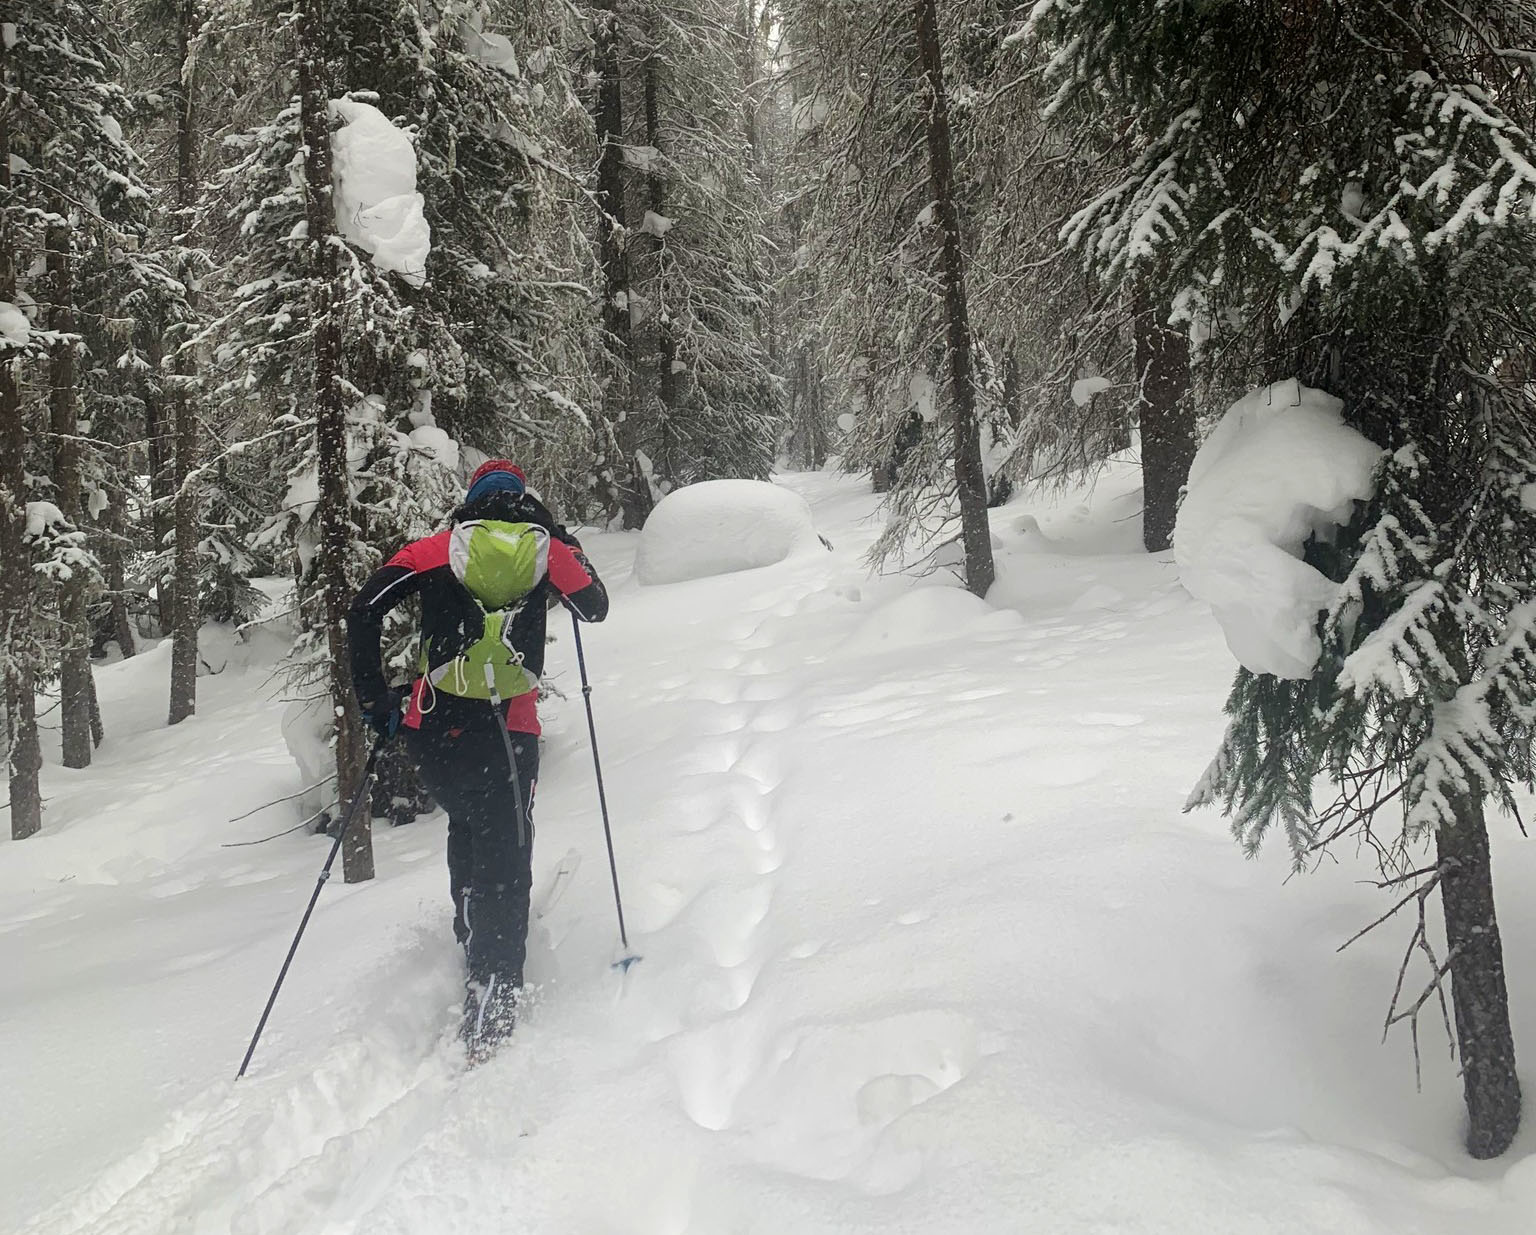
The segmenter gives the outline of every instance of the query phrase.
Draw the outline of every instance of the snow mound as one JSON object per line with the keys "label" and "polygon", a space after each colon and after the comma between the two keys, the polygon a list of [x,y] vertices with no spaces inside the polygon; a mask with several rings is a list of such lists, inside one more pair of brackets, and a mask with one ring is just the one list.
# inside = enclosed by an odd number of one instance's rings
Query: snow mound
{"label": "snow mound", "polygon": [[30,335],[30,323],[24,312],[16,305],[10,302],[0,301],[0,341],[14,347],[22,347],[27,345]]}
{"label": "snow mound", "polygon": [[1234,656],[1250,671],[1295,679],[1309,677],[1322,651],[1315,627],[1318,613],[1332,604],[1339,586],[1300,559],[1305,541],[1313,535],[1326,536],[1349,519],[1354,504],[1373,495],[1373,470],[1383,450],[1343,423],[1341,400],[1292,379],[1250,392],[1230,408],[1193,460],[1186,496],[1175,523],[1174,551],[1182,584],[1192,595],[1210,605]]}
{"label": "snow mound", "polygon": [[680,488],[667,495],[652,511],[642,531],[634,571],[641,585],[666,584],[773,565],[799,552],[821,546],[806,501],[796,493],[769,483],[745,480],[712,480]]}
{"label": "snow mound", "polygon": [[989,628],[1016,628],[1022,623],[1013,611],[995,609],[985,601],[960,587],[924,586],[902,595],[875,611],[846,640],[845,649],[856,652],[870,652],[909,647],[949,640]]}
{"label": "snow mound", "polygon": [[299,798],[299,807],[309,816],[317,815],[330,801],[330,782],[335,772],[335,755],[333,751],[334,723],[328,696],[290,701],[283,710],[280,723],[283,740],[297,768],[305,788]]}
{"label": "snow mound", "polygon": [[430,244],[430,228],[424,217],[424,199],[416,189],[416,156],[410,136],[395,127],[376,107],[351,99],[332,100],[330,113],[343,124],[332,136],[334,203],[337,228],[346,239],[370,253],[377,269],[398,273],[411,286],[423,287]]}

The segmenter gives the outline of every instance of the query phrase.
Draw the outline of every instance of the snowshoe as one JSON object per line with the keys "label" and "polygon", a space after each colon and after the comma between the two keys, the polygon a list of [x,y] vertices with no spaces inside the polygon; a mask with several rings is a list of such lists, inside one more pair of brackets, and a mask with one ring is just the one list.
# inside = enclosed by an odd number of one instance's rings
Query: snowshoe
{"label": "snowshoe", "polygon": [[504,1039],[510,1036],[515,1026],[522,983],[495,974],[484,983],[471,981],[468,986],[460,1035],[464,1043],[469,1067],[475,1067],[489,1058]]}

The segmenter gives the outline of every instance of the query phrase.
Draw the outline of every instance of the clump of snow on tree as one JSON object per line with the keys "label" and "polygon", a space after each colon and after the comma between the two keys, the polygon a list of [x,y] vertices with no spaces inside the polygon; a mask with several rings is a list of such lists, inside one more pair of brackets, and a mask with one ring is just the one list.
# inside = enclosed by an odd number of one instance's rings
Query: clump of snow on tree
{"label": "clump of snow on tree", "polygon": [[659,170],[664,162],[664,157],[658,147],[647,145],[627,145],[622,148],[622,157],[625,165],[643,173],[653,173]]}
{"label": "clump of snow on tree", "polygon": [[25,535],[29,540],[38,538],[51,531],[68,527],[68,521],[58,506],[51,502],[41,500],[27,502],[25,506]]}
{"label": "clump of snow on tree", "polygon": [[1339,586],[1300,558],[1309,536],[1327,537],[1350,517],[1354,504],[1373,495],[1373,472],[1383,450],[1343,422],[1341,401],[1291,379],[1251,392],[1231,407],[1198,452],[1191,467],[1187,494],[1176,521],[1174,546],[1181,582],[1192,595],[1210,605],[1233,654],[1250,671],[1295,679],[1309,677],[1321,653],[1316,618],[1336,598]]}
{"label": "clump of snow on tree", "polygon": [[1075,380],[1070,391],[1070,397],[1073,404],[1078,407],[1087,407],[1096,395],[1112,388],[1114,384],[1112,380],[1102,376],[1091,376]]}
{"label": "clump of snow on tree", "polygon": [[490,66],[499,69],[511,77],[521,77],[521,72],[513,46],[510,40],[503,35],[482,31],[483,15],[477,13],[462,23],[461,32],[465,48],[469,55]]}
{"label": "clump of snow on tree", "polygon": [[334,203],[337,228],[346,239],[371,254],[374,265],[380,270],[399,273],[406,282],[418,287],[424,285],[427,256],[430,250],[430,228],[424,216],[424,199],[416,189],[416,155],[410,136],[395,127],[376,107],[352,99],[332,100],[331,113],[343,123],[332,136]]}
{"label": "clump of snow on tree", "polygon": [[939,413],[936,397],[937,388],[934,378],[926,372],[918,371],[911,376],[908,384],[910,396],[918,414],[924,422],[933,422]]}
{"label": "clump of snow on tree", "polygon": [[411,430],[408,439],[412,447],[426,452],[442,467],[453,473],[459,470],[460,449],[458,443],[443,430],[434,424],[425,424]]}
{"label": "clump of snow on tree", "polygon": [[30,323],[25,313],[16,305],[10,302],[0,302],[0,341],[14,347],[23,347],[28,343],[30,336]]}
{"label": "clump of snow on tree", "polygon": [[778,563],[799,552],[822,548],[807,503],[798,494],[768,483],[746,480],[713,480],[679,488],[659,501],[642,529],[635,567],[636,580],[647,585],[665,584],[762,567]]}
{"label": "clump of snow on tree", "polygon": [[639,230],[645,233],[658,238],[665,237],[674,224],[675,219],[646,210]]}

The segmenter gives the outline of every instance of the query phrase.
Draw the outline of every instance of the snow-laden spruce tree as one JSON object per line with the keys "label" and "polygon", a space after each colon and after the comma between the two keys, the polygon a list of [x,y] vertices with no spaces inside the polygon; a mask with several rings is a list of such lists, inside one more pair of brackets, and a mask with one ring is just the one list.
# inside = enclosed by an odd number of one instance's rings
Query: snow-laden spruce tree
{"label": "snow-laden spruce tree", "polygon": [[795,124],[820,154],[824,176],[816,189],[809,260],[824,266],[832,297],[825,307],[833,362],[856,395],[855,425],[846,442],[845,464],[874,471],[877,489],[889,485],[889,522],[874,551],[879,559],[899,555],[910,546],[960,541],[966,583],[982,595],[995,577],[988,528],[983,436],[999,407],[989,398],[984,353],[973,330],[968,275],[971,260],[966,169],[957,162],[954,115],[964,110],[968,95],[953,100],[945,79],[961,14],[925,3],[886,9],[857,0],[798,0],[787,7],[785,25],[799,61],[794,71],[814,83],[797,99]]}
{"label": "snow-laden spruce tree", "polygon": [[[1409,1],[1318,6],[1046,0],[1035,6],[1027,34],[1050,55],[1051,113],[1066,125],[1084,114],[1114,117],[1123,136],[1118,174],[1076,214],[1068,233],[1097,275],[1113,284],[1145,286],[1166,297],[1205,345],[1199,361],[1233,385],[1291,376],[1340,398],[1347,423],[1384,450],[1372,497],[1330,543],[1308,542],[1305,559],[1342,586],[1316,626],[1321,651],[1309,675],[1292,679],[1241,670],[1227,706],[1232,720],[1221,749],[1190,801],[1223,804],[1250,851],[1278,825],[1299,867],[1340,840],[1369,845],[1381,856],[1385,883],[1419,913],[1409,953],[1430,960],[1421,993],[1395,993],[1388,1021],[1413,1020],[1449,979],[1469,1118],[1468,1151],[1480,1158],[1503,1153],[1519,1128],[1520,1105],[1489,859],[1488,811],[1515,812],[1515,789],[1533,785],[1532,725],[1536,718],[1536,439],[1528,359],[1536,339],[1536,149],[1531,129],[1530,6],[1503,2],[1467,9]],[[1444,908],[1445,947],[1435,946],[1423,909],[1433,890]],[[1320,776],[1333,796],[1320,810],[1313,794]]]}
{"label": "snow-laden spruce tree", "polygon": [[600,61],[618,72],[618,100],[612,84],[595,99],[599,122],[616,123],[624,141],[618,153],[609,139],[604,201],[622,196],[621,233],[607,236],[609,266],[623,270],[624,287],[606,297],[627,319],[606,331],[624,380],[610,385],[611,394],[628,402],[621,415],[610,412],[623,456],[617,471],[628,522],[641,521],[652,503],[674,486],[719,477],[767,478],[779,429],[778,393],[768,363],[767,320],[770,278],[765,231],[768,202],[757,170],[743,98],[743,65],[756,42],[739,6],[714,0],[680,5],[661,0],[638,0],[623,5],[603,28]]}
{"label": "snow-laden spruce tree", "polygon": [[[39,434],[32,438],[27,466],[70,527],[83,526],[89,465],[82,433],[81,373],[90,358],[83,353],[80,315],[83,263],[111,264],[128,245],[123,225],[131,226],[147,197],[136,156],[123,139],[121,123],[128,109],[99,9],[77,0],[68,4],[15,4],[6,11],[5,77],[11,256],[18,279],[17,296],[25,295],[47,350],[46,368],[29,365],[28,374],[47,381],[19,390],[22,403],[37,402]],[[101,578],[97,562],[82,560],[78,570],[66,564],[54,579],[58,613],[49,630],[58,655],[64,763],[73,767],[88,766],[100,729],[90,665],[89,604]]]}
{"label": "snow-laden spruce tree", "polygon": [[[328,694],[350,719],[353,708],[335,596],[348,595],[384,553],[440,524],[459,496],[460,446],[522,458],[549,489],[581,497],[591,486],[591,423],[582,407],[593,391],[587,338],[593,321],[585,278],[590,261],[570,203],[563,142],[584,132],[550,40],[562,36],[558,23],[534,20],[495,27],[493,12],[479,4],[447,4],[426,12],[392,0],[302,8],[294,28],[302,46],[299,98],[229,144],[236,157],[224,171],[232,258],[223,273],[225,311],[214,330],[220,396],[244,439],[258,445],[287,481],[254,544],[264,550],[284,542],[295,550],[310,635],[296,652],[302,680],[329,674]],[[342,786],[349,787],[363,750],[347,725],[338,742]],[[389,654],[402,654],[403,614]]]}

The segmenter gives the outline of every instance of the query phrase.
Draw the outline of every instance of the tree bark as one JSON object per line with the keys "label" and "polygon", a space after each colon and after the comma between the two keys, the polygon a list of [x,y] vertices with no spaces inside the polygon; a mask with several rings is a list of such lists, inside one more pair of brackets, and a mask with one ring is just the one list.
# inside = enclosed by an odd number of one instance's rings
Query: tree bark
{"label": "tree bark", "polygon": [[[670,447],[670,419],[678,401],[680,383],[673,367],[677,356],[677,346],[666,296],[666,270],[667,258],[665,237],[653,234],[650,238],[655,264],[657,355],[657,392],[661,407],[660,446],[656,462],[663,478],[676,481],[676,470]],[[662,146],[659,111],[659,87],[655,46],[653,42],[642,67],[646,144],[660,152]],[[653,165],[645,174],[647,208],[658,216],[666,216],[666,182]],[[652,39],[659,36],[652,31]]]}
{"label": "tree bark", "polygon": [[[156,554],[165,549],[174,527],[174,493],[173,436],[169,410],[159,384],[163,365],[163,340],[159,329],[152,329],[146,342],[146,354],[153,374],[146,383],[144,391],[146,448],[151,500],[151,526]],[[155,579],[157,613],[161,635],[170,634],[174,623],[174,606],[169,571],[161,571]]]}
{"label": "tree bark", "polygon": [[[72,769],[90,766],[93,751],[92,678],[88,613],[88,577],[79,568],[59,587],[60,697],[63,765]],[[76,409],[76,343],[67,339],[53,344],[50,351],[50,417],[53,436],[52,475],[59,510],[74,527],[83,531],[81,457]],[[46,259],[52,303],[48,316],[51,330],[67,335],[75,331],[72,230],[67,220],[68,202],[55,197],[49,208],[59,219],[47,228]]]}
{"label": "tree bark", "polygon": [[598,77],[595,123],[599,152],[597,179],[599,258],[603,276],[602,328],[613,363],[604,398],[622,459],[615,474],[624,526],[632,528],[642,526],[652,506],[650,489],[636,462],[642,421],[634,405],[634,350],[629,302],[630,284],[624,223],[625,211],[623,107],[618,0],[600,0],[594,18],[594,64]]}
{"label": "tree bark", "polygon": [[[200,518],[199,487],[192,479],[198,456],[198,408],[190,388],[194,380],[193,363],[182,338],[173,367],[177,378],[173,395],[175,422],[175,532],[172,645],[168,723],[174,725],[195,713],[198,651],[199,601],[198,537]],[[191,49],[199,31],[200,15],[196,0],[183,0],[178,35],[179,68],[177,91],[177,167],[176,202],[183,234],[191,228],[198,193],[196,163],[195,96],[190,78],[192,68]],[[189,271],[182,271],[190,301],[196,302]]]}
{"label": "tree bark", "polygon": [[118,496],[111,501],[106,512],[106,524],[107,538],[102,556],[108,590],[110,595],[112,640],[118,644],[122,657],[129,658],[136,654],[136,646],[127,597],[124,540],[127,528],[122,498]]}
{"label": "tree bark", "polygon": [[966,585],[971,592],[984,598],[995,578],[977,414],[972,335],[969,323],[960,219],[953,187],[953,162],[942,52],[939,37],[935,0],[916,0],[915,14],[920,57],[928,95],[926,123],[931,182],[937,220],[942,234],[942,262],[948,358],[952,389],[954,428],[954,466],[966,567]]}
{"label": "tree bark", "polygon": [[[310,296],[318,478],[319,574],[328,653],[328,680],[336,721],[336,751],[339,795],[343,812],[360,791],[364,759],[361,723],[351,684],[345,619],[351,598],[346,566],[353,539],[346,443],[346,406],[341,382],[342,340],[335,302],[339,275],[335,242],[328,86],[321,51],[324,25],[313,0],[305,0],[299,16],[299,73],[302,129],[305,143],[306,213],[311,261]],[[357,810],[342,845],[344,879],[348,884],[372,879],[374,871],[369,810]]]}
{"label": "tree bark", "polygon": [[[0,342],[0,560],[7,564],[0,572],[0,667],[3,671],[11,834],[17,841],[35,834],[41,829],[42,809],[39,775],[42,760],[35,710],[33,654],[31,635],[32,578],[25,535],[26,508],[24,456],[27,437],[14,350]],[[9,120],[7,109],[0,103],[0,300],[16,302],[16,241],[12,225]],[[9,82],[8,50],[0,39],[0,85]]]}
{"label": "tree bark", "polygon": [[1193,404],[1189,396],[1190,378],[1189,342],[1186,333],[1166,326],[1167,307],[1155,301],[1141,288],[1135,294],[1135,361],[1139,377],[1138,404],[1144,489],[1143,512],[1143,542],[1149,552],[1162,552],[1171,546],[1180,491],[1186,482],[1196,448],[1196,428]]}
{"label": "tree bark", "polygon": [[1482,801],[1469,797],[1461,802],[1456,826],[1439,830],[1436,840],[1441,877],[1441,895],[1449,947],[1452,1000],[1469,1125],[1466,1143],[1469,1154],[1476,1159],[1496,1158],[1509,1147],[1520,1127],[1522,1092],[1516,1071],[1501,939],[1495,911],[1488,837]]}

